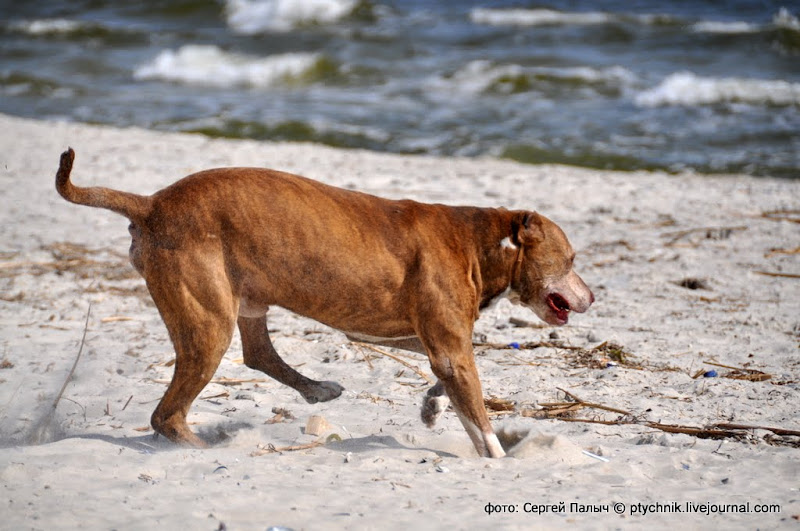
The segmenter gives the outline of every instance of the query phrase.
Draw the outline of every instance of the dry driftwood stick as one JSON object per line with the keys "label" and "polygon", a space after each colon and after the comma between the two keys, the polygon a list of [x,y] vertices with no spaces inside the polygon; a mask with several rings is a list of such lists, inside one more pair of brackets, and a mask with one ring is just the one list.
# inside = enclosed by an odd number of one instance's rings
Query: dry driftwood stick
{"label": "dry driftwood stick", "polygon": [[800,278],[800,274],[786,273],[778,272],[762,271],[758,270],[753,272],[765,276],[777,277],[788,278]]}
{"label": "dry driftwood stick", "polygon": [[[667,424],[651,421],[636,419],[629,412],[599,404],[593,404],[580,399],[577,395],[561,388],[557,388],[574,402],[541,403],[546,417],[568,422],[574,422],[591,423],[605,425],[637,425],[644,426],[669,433],[679,433],[707,439],[717,439],[730,438],[741,439],[747,437],[745,430],[767,430],[777,435],[800,437],[800,431],[771,427],[726,423],[719,423],[704,427]],[[570,413],[584,407],[599,409],[624,414],[627,418],[612,420],[566,417],[556,416],[566,413]],[[544,418],[542,415],[536,415],[542,410],[525,410],[520,413],[524,417]],[[749,370],[708,362],[706,363],[736,370]]]}
{"label": "dry driftwood stick", "polygon": [[[543,403],[539,405],[548,408],[556,408],[546,411],[548,417],[568,422],[581,422],[608,425],[640,425],[670,433],[678,433],[690,435],[700,438],[718,439],[725,438],[744,438],[747,434],[742,431],[759,429],[769,431],[777,435],[800,437],[800,431],[780,428],[727,423],[719,423],[705,427],[666,424],[658,422],[634,419],[629,412],[602,405],[585,402],[574,394],[561,388],[556,388],[575,402]],[[622,414],[630,418],[624,419],[611,420],[561,417],[555,415],[576,411],[582,407],[600,409]],[[748,370],[712,363],[710,364],[737,370]],[[523,416],[536,416],[534,415],[526,415],[523,411]]]}
{"label": "dry driftwood stick", "polygon": [[568,422],[572,422],[591,423],[605,425],[637,425],[644,426],[669,433],[685,434],[701,438],[717,439],[724,438],[743,438],[747,434],[731,429],[722,429],[719,424],[712,427],[706,428],[678,425],[665,424],[656,422],[629,420],[608,420],[581,418],[557,417],[557,420]]}
{"label": "dry driftwood stick", "polygon": [[726,438],[743,438],[745,434],[737,431],[712,428],[701,428],[689,426],[663,424],[655,422],[644,422],[643,425],[669,433],[678,433],[690,435],[700,438],[709,438],[713,439]]}
{"label": "dry driftwood stick", "polygon": [[780,428],[750,425],[727,423],[719,423],[712,426],[720,429],[741,430],[764,430],[769,431],[778,435],[787,435],[800,437],[800,431],[796,430],[791,430]]}
{"label": "dry driftwood stick", "polygon": [[[564,403],[541,403],[543,410],[522,410],[522,416],[536,416],[536,411],[543,411],[547,417],[555,417],[580,410],[585,406],[581,403],[569,402]],[[526,411],[532,412],[526,415]]]}
{"label": "dry driftwood stick", "polygon": [[629,416],[632,414],[627,411],[599,404],[587,402],[581,399],[572,393],[561,388],[556,388],[560,391],[564,393],[578,404],[584,407],[595,409],[599,409],[624,415]]}
{"label": "dry driftwood stick", "polygon": [[400,363],[413,371],[430,384],[434,384],[435,383],[431,377],[430,377],[418,367],[407,362],[401,358],[367,343],[359,342],[354,342],[354,344],[371,350],[396,361]]}
{"label": "dry driftwood stick", "polygon": [[765,253],[764,257],[767,258],[778,255],[789,255],[800,254],[800,247],[795,247],[794,249],[778,248],[772,248],[769,252]]}
{"label": "dry driftwood stick", "polygon": [[762,212],[761,217],[771,220],[776,221],[787,221],[796,223],[800,223],[800,210],[772,210],[768,211]]}
{"label": "dry driftwood stick", "polygon": [[556,419],[561,421],[570,422],[592,423],[596,424],[607,425],[624,425],[637,424],[636,422],[621,420],[611,420],[593,419],[583,418],[561,417],[557,417]]}

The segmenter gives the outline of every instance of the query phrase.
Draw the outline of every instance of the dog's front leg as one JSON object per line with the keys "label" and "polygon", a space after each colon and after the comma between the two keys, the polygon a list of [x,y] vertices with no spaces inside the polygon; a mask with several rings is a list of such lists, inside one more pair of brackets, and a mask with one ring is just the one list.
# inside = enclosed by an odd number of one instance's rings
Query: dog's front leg
{"label": "dog's front leg", "polygon": [[484,404],[481,386],[474,360],[471,343],[467,334],[468,340],[459,346],[448,348],[438,342],[432,342],[429,347],[429,355],[432,369],[451,401],[452,405],[473,443],[479,455],[497,458],[506,456],[493,430]]}

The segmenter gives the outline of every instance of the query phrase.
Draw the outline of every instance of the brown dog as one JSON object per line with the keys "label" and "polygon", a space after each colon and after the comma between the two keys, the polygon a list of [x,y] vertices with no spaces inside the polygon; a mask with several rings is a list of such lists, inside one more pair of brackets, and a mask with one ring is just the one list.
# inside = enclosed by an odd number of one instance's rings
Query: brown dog
{"label": "brown dog", "polygon": [[230,343],[236,324],[241,332],[244,363],[297,390],[310,403],[335,399],[343,390],[337,383],[312,381],[288,366],[274,350],[266,328],[267,308],[275,304],[364,340],[426,352],[439,383],[430,390],[423,407],[423,419],[430,426],[445,407],[440,398],[446,393],[480,456],[504,456],[485,409],[472,349],[472,330],[480,310],[502,295],[531,308],[542,320],[554,325],[566,324],[570,311],[585,312],[595,297],[572,268],[574,253],[564,233],[550,220],[534,212],[424,204],[408,200],[395,201],[341,189],[282,172],[250,168],[214,169],[193,174],[148,197],[98,187],[78,188],[69,181],[75,153],[70,149],[62,155],[55,185],[60,195],[73,203],[109,209],[130,219],[130,261],[144,279],[171,337],[177,355],[173,379],[150,420],[155,431],[176,442],[201,447],[206,444],[187,427],[186,418],[191,404],[212,377]]}

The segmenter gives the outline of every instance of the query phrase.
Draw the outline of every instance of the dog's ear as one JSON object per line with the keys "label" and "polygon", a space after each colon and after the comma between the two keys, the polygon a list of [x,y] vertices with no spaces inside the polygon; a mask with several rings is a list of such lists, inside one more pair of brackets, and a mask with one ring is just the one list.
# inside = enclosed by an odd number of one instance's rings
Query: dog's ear
{"label": "dog's ear", "polygon": [[532,246],[541,242],[544,238],[544,234],[542,217],[537,212],[522,212],[521,215],[514,220],[512,228],[512,241],[518,247],[523,245]]}

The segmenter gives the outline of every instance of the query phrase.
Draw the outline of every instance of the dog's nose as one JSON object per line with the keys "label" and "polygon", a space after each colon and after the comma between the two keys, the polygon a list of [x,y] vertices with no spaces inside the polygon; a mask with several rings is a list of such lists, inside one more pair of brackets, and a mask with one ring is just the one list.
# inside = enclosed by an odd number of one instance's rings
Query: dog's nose
{"label": "dog's nose", "polygon": [[572,309],[578,313],[585,313],[594,302],[594,296],[591,290],[587,288],[586,292],[581,296],[579,300],[579,304],[576,304]]}

